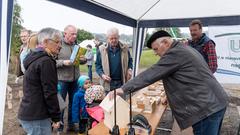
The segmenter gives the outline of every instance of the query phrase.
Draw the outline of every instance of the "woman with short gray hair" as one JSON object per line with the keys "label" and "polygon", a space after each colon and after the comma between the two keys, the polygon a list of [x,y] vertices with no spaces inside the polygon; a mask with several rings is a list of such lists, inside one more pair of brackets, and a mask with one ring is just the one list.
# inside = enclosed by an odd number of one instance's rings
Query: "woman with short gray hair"
{"label": "woman with short gray hair", "polygon": [[52,28],[45,28],[38,32],[38,43],[39,43],[38,47],[27,56],[24,61],[24,66],[26,70],[25,73],[23,83],[23,91],[24,95],[19,109],[18,116],[20,122],[22,126],[28,135],[51,135],[51,122],[54,128],[58,128],[60,124],[60,112],[58,100],[57,95],[57,76],[56,63],[53,57],[57,55],[61,48],[62,35],[60,31]]}

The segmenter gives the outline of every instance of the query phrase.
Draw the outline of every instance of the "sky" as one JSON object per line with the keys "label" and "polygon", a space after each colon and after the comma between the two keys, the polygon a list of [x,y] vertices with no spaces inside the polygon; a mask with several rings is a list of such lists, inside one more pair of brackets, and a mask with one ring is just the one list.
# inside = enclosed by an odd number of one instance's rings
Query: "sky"
{"label": "sky", "polygon": [[71,8],[43,0],[17,0],[22,9],[21,13],[21,17],[25,21],[21,24],[28,29],[35,31],[39,31],[41,29],[45,27],[51,27],[55,28],[59,30],[63,30],[65,26],[70,24],[74,25],[78,28],[86,30],[93,33],[106,33],[107,29],[114,27],[118,28],[120,33],[128,34],[132,34],[134,32],[133,31],[132,27],[127,26],[116,23],[103,19],[94,16],[81,11],[76,10]]}
{"label": "sky", "polygon": [[[59,30],[63,30],[65,26],[70,24],[74,25],[78,28],[83,29],[92,33],[106,33],[107,29],[114,27],[118,28],[120,34],[132,34],[133,32],[133,28],[131,27],[112,22],[86,13],[81,11],[76,10],[68,7],[51,2],[44,0],[17,0],[17,1],[20,5],[22,9],[21,14],[21,16],[24,21],[22,24],[24,27],[33,31],[38,31],[43,28],[47,27],[51,27]],[[189,33],[189,32],[188,28],[181,28],[181,31],[185,33]],[[151,33],[154,30],[152,29],[147,30]]]}

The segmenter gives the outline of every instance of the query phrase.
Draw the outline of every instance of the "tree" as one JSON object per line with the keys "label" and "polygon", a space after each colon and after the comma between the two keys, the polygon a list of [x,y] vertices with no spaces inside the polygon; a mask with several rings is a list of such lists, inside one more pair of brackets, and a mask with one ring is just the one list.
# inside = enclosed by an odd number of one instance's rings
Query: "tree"
{"label": "tree", "polygon": [[149,32],[148,34],[147,32],[145,39],[144,45],[146,48],[147,44],[148,39],[149,41],[150,36]]}
{"label": "tree", "polygon": [[155,32],[160,30],[164,30],[168,32],[172,37],[177,38],[182,38],[181,31],[178,27],[159,27],[161,28],[157,28],[156,27]]}
{"label": "tree", "polygon": [[10,54],[9,72],[14,73],[12,72],[16,71],[17,67],[16,63],[18,60],[16,56],[19,55],[20,47],[22,43],[21,44],[20,34],[22,27],[21,23],[23,22],[23,18],[22,20],[20,13],[21,15],[21,8],[19,4],[18,4],[16,0],[14,2],[13,18],[12,20],[12,24],[11,41]]}
{"label": "tree", "polygon": [[16,2],[16,0],[15,1],[13,13],[12,27],[11,42],[11,55],[16,56],[19,52],[21,44],[20,36],[20,32],[22,28],[21,22],[22,24],[23,20],[23,18],[22,20],[20,13],[21,15],[21,9],[20,5]]}
{"label": "tree", "polygon": [[82,29],[78,29],[77,32],[77,43],[80,43],[85,40],[89,40],[94,38],[94,36],[89,32]]}

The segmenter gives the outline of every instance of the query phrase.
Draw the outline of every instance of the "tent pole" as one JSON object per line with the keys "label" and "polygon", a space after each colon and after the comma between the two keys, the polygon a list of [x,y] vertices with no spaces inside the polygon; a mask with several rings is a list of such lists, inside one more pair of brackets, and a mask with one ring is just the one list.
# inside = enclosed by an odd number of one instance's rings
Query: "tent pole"
{"label": "tent pole", "polygon": [[134,28],[134,33],[133,40],[134,38],[133,42],[134,40],[133,49],[133,56],[134,60],[133,69],[133,77],[135,77],[137,75],[138,71],[139,64],[142,50],[143,48],[146,35],[147,31],[146,30],[148,29],[144,28],[139,28],[137,24],[137,28]]}
{"label": "tent pole", "polygon": [[8,68],[10,53],[11,34],[12,22],[13,9],[14,5],[14,1],[12,0],[1,0],[1,5],[0,3],[1,8],[0,13],[1,18],[0,21],[0,44],[0,83],[1,81],[0,88],[1,92],[0,101],[0,134],[3,134],[3,128],[4,114],[5,106],[6,90],[8,74]]}

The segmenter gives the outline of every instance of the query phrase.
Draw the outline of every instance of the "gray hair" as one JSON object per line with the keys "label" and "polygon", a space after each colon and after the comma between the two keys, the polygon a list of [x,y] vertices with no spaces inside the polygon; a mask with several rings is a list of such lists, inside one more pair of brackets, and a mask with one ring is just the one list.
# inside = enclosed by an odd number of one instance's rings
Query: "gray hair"
{"label": "gray hair", "polygon": [[22,28],[20,32],[21,33],[27,32],[30,36],[31,32],[32,31],[25,29],[27,28]]}
{"label": "gray hair", "polygon": [[64,28],[64,32],[65,32],[70,28],[77,29],[74,25],[68,25]]}
{"label": "gray hair", "polygon": [[59,36],[62,40],[62,33],[58,30],[51,28],[44,28],[38,32],[38,43],[42,44],[44,40],[48,39],[52,39],[56,37],[57,36]]}
{"label": "gray hair", "polygon": [[115,34],[119,35],[119,30],[116,28],[111,28],[107,30],[107,37],[111,35]]}
{"label": "gray hair", "polygon": [[161,41],[165,39],[166,40],[169,42],[173,42],[173,39],[170,37],[162,37],[155,40],[159,43],[161,43]]}

